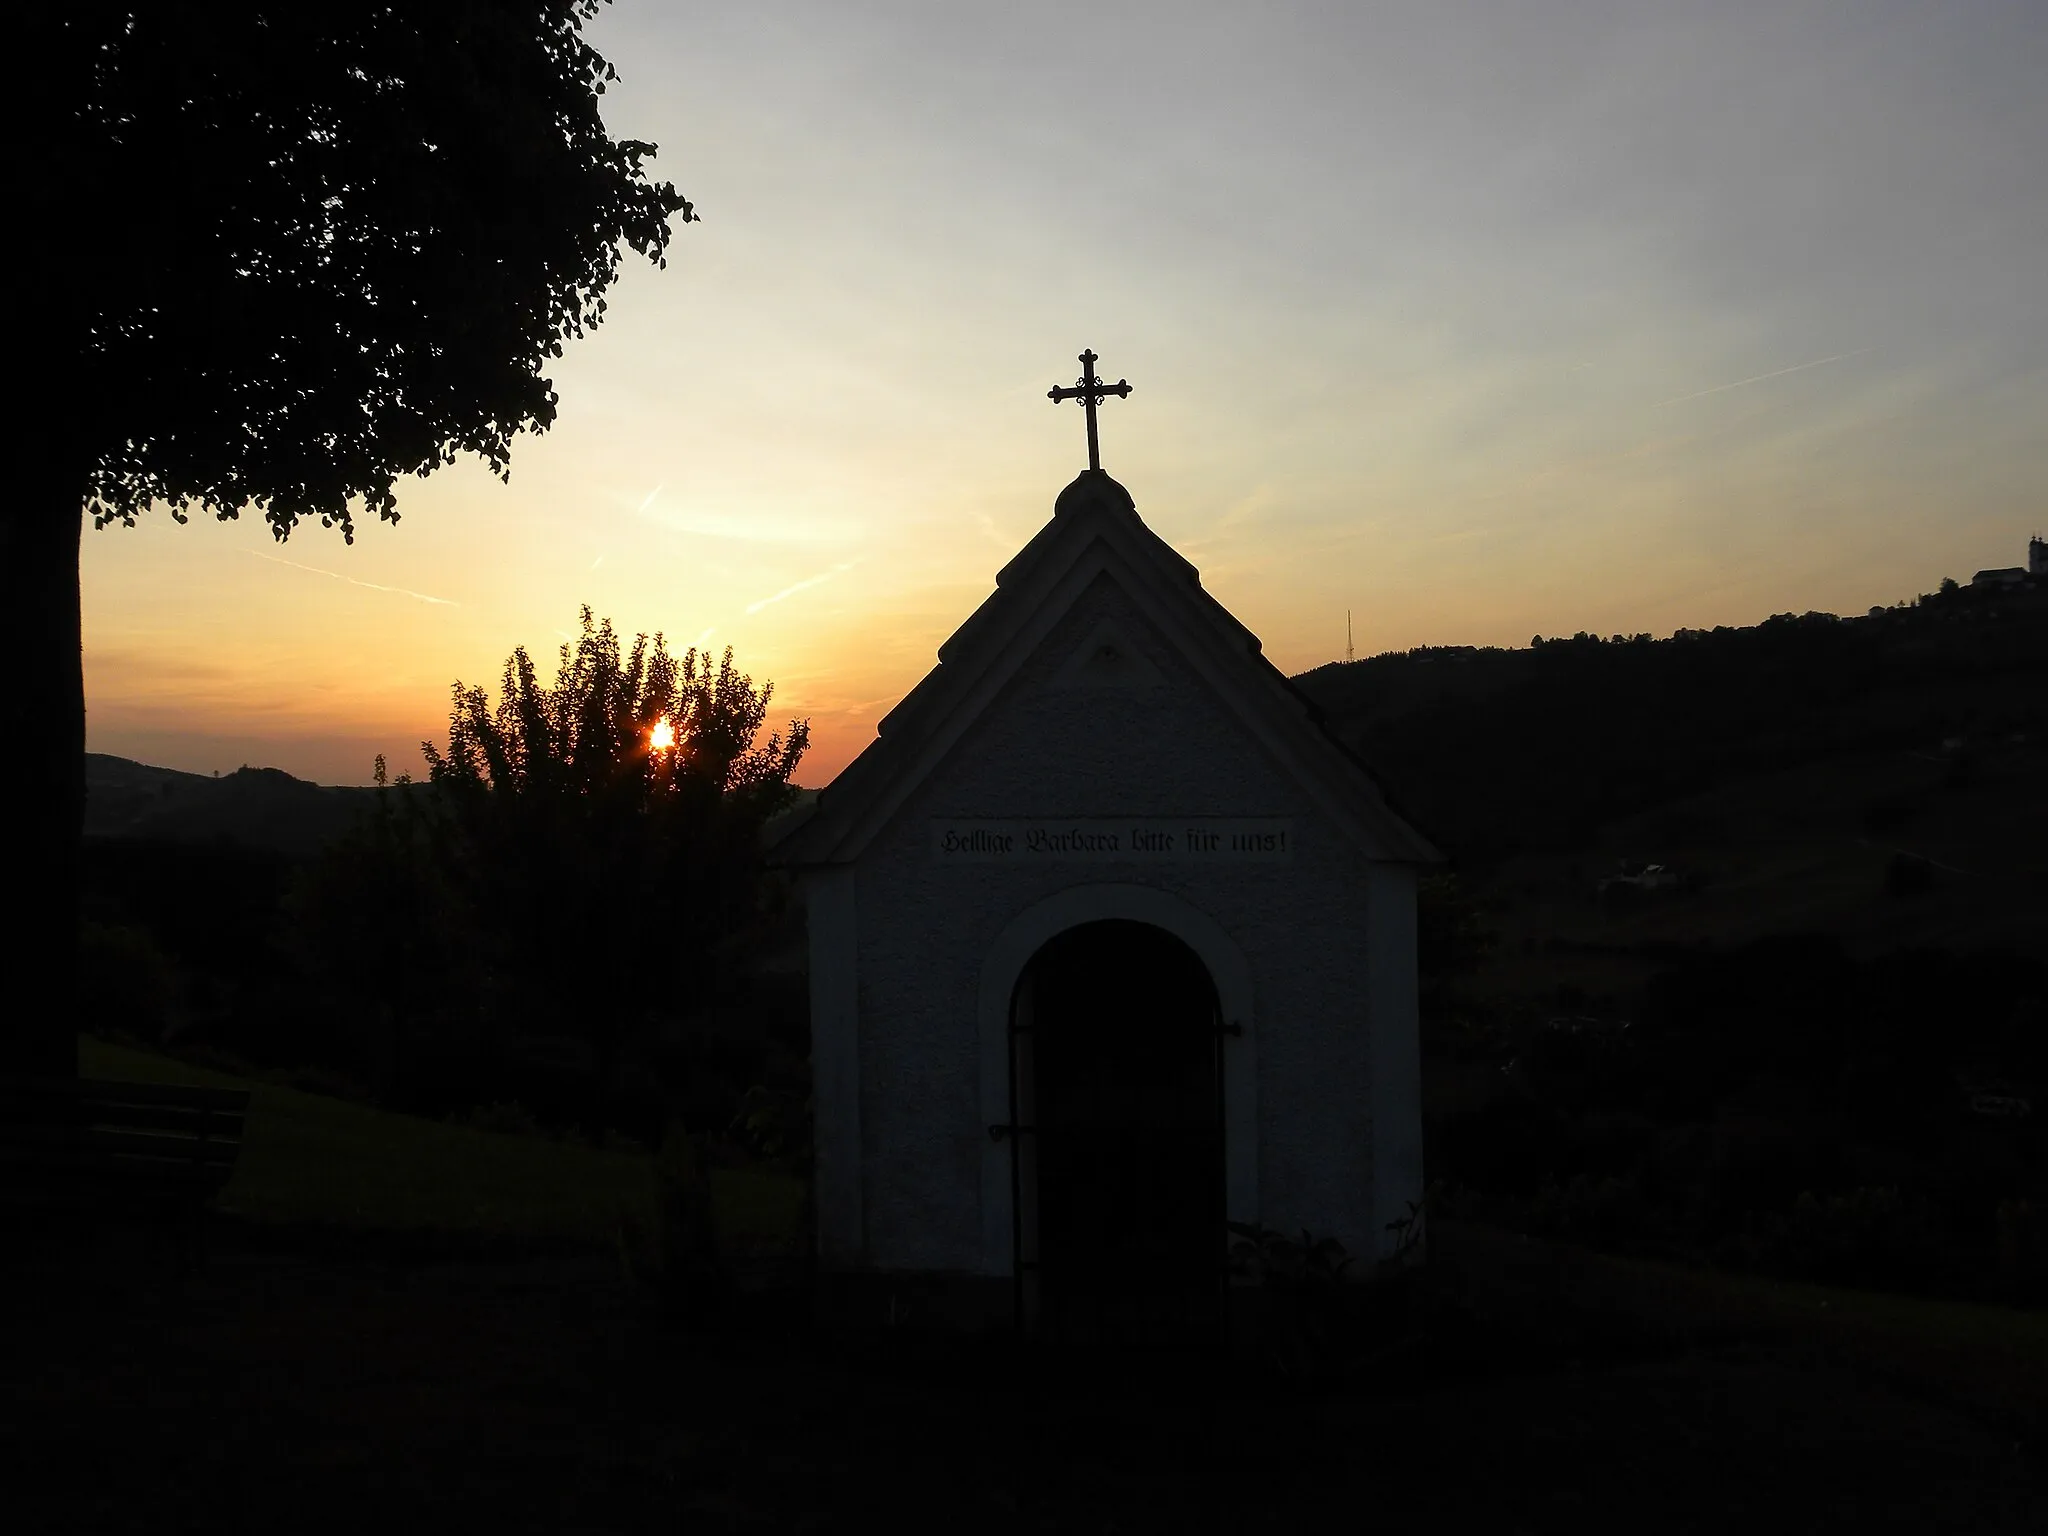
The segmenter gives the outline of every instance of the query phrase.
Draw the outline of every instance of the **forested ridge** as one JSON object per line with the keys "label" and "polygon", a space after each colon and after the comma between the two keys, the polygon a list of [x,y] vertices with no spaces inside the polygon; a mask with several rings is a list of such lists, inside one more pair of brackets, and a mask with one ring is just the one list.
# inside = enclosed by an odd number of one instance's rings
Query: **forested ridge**
{"label": "forested ridge", "polygon": [[1645,636],[1539,638],[1528,648],[1424,647],[1316,669],[1296,679],[1337,734],[1370,764],[1391,799],[1457,862],[1484,864],[1521,852],[1560,851],[1584,845],[1600,825],[1750,774],[1781,771],[1876,750],[1939,750],[1958,739],[1966,747],[2048,737],[2048,588],[1989,595],[1963,587],[1850,620],[1823,613],[1777,615],[1754,627],[1683,630],[1661,641]]}

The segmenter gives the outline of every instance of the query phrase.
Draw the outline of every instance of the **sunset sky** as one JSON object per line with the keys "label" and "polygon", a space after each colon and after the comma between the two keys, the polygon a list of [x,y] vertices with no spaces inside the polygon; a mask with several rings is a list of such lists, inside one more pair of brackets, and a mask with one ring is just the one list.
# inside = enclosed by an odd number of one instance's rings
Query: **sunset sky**
{"label": "sunset sky", "polygon": [[515,644],[551,654],[585,602],[624,630],[724,648],[815,731],[803,782],[823,783],[858,751],[1086,461],[1080,410],[1045,399],[1089,345],[1134,394],[1102,408],[1104,465],[1289,673],[1342,657],[1350,608],[1360,655],[1421,644],[1526,644],[1531,635],[1748,624],[1782,610],[1854,613],[2024,558],[2027,535],[2048,526],[2048,13],[2037,0],[2006,3],[1204,4],[755,3],[721,8],[619,0],[592,31],[624,79],[606,99],[612,132],[659,143],[655,169],[694,200],[703,222],[678,230],[666,272],[630,258],[605,325],[558,364],[559,424],[516,447],[509,486],[472,462],[400,486],[401,524],[361,523],[353,548],[313,525],[276,546],[259,518],[86,532],[82,572],[90,749],[203,772],[264,763],[328,783],[364,782],[380,750],[398,772],[445,731],[449,683],[491,681]]}

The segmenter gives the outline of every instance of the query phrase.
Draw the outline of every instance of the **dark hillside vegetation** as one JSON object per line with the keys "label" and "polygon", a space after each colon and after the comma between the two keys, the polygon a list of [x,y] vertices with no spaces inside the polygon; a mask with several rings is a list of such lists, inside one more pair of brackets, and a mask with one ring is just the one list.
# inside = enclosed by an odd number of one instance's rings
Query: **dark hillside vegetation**
{"label": "dark hillside vegetation", "polygon": [[274,768],[245,767],[220,776],[179,772],[104,754],[87,754],[87,832],[81,847],[81,1028],[307,1073],[332,1087],[369,1081],[389,1047],[307,981],[291,916],[290,894],[323,852],[342,840],[373,805],[372,790],[315,785]]}
{"label": "dark hillside vegetation", "polygon": [[225,843],[300,857],[314,855],[348,830],[370,802],[368,789],[315,785],[276,768],[244,766],[229,774],[210,776],[151,766],[107,754],[86,754],[86,837],[126,838],[175,843]]}
{"label": "dark hillside vegetation", "polygon": [[2048,589],[1990,594],[1960,588],[1858,619],[1782,616],[1750,629],[1545,641],[1524,650],[1427,649],[1323,669],[1297,680],[1374,769],[1392,800],[1450,855],[1451,869],[1425,882],[1423,938],[1428,1164],[1447,1207],[1576,1241],[1844,1284],[2038,1304],[2048,1300],[2048,625]]}
{"label": "dark hillside vegetation", "polygon": [[1373,767],[1394,801],[1459,863],[1486,866],[1518,852],[1567,852],[1585,847],[1603,824],[1739,779],[1868,752],[1935,750],[1954,737],[1972,746],[2048,735],[2048,587],[1991,596],[1961,589],[1851,620],[1826,614],[1780,615],[1753,627],[1681,632],[1660,642],[1645,635],[1541,640],[1527,649],[1427,647],[1314,670],[1295,680]]}

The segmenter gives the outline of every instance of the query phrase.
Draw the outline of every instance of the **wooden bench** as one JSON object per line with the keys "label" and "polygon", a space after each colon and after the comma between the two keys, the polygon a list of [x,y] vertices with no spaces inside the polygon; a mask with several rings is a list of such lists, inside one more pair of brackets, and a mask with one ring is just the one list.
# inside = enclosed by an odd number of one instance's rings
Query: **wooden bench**
{"label": "wooden bench", "polygon": [[249,1095],[246,1090],[56,1078],[0,1077],[0,1202],[14,1210],[34,1209],[93,1222],[105,1218],[160,1227],[174,1236],[182,1263],[201,1255],[205,1204],[229,1179],[240,1150]]}

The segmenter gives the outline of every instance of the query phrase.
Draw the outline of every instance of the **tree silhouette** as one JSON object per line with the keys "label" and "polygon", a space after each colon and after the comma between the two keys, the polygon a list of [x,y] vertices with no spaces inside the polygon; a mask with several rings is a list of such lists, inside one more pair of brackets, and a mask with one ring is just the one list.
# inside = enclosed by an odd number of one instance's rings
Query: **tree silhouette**
{"label": "tree silhouette", "polygon": [[[475,453],[503,477],[514,435],[550,425],[557,407],[547,363],[600,319],[626,245],[662,265],[672,216],[693,217],[688,200],[643,172],[653,145],[609,137],[597,108],[613,69],[581,35],[602,0],[442,0],[426,6],[78,2],[32,9],[21,45],[35,139],[16,167],[26,214],[16,238],[40,254],[34,294],[17,309],[25,339],[26,419],[18,427],[25,480],[0,517],[0,583],[29,634],[7,768],[26,832],[16,851],[16,887],[34,892],[33,913],[5,928],[11,988],[56,1002],[70,993],[83,793],[84,726],[77,563],[82,520],[129,523],[153,505],[232,518],[253,507],[282,540],[307,517],[352,538],[358,512],[396,521],[395,482]],[[6,1049],[22,1069],[70,1073],[72,1022],[62,1004],[17,1011]]]}
{"label": "tree silhouette", "polygon": [[[482,687],[455,685],[447,751],[422,743],[431,781],[459,799],[482,796],[497,804],[572,803],[588,806],[617,802],[637,815],[692,795],[728,797],[766,815],[786,801],[790,776],[808,743],[808,725],[799,721],[761,741],[773,684],[756,691],[750,678],[736,670],[729,646],[714,668],[710,654],[692,649],[679,659],[666,649],[664,636],[639,636],[626,654],[609,620],[597,624],[587,604],[580,613],[581,637],[561,647],[556,684],[544,686],[524,646],[508,658],[495,707]],[[668,743],[656,742],[657,728],[666,725]]]}
{"label": "tree silhouette", "polygon": [[763,874],[761,829],[796,794],[790,779],[809,743],[807,721],[763,735],[773,684],[757,688],[726,653],[669,653],[661,636],[638,636],[629,650],[584,607],[579,639],[561,647],[555,683],[544,683],[524,647],[507,660],[495,703],[485,688],[454,685],[447,748],[423,743],[430,783],[400,786],[402,815],[380,812],[327,860],[304,910],[330,950],[327,968],[380,1010],[460,1013],[484,1046],[513,1035],[575,1036],[592,1048],[602,1084],[611,1085],[620,1041],[649,1018],[696,1015],[740,978],[750,946],[776,914]]}

